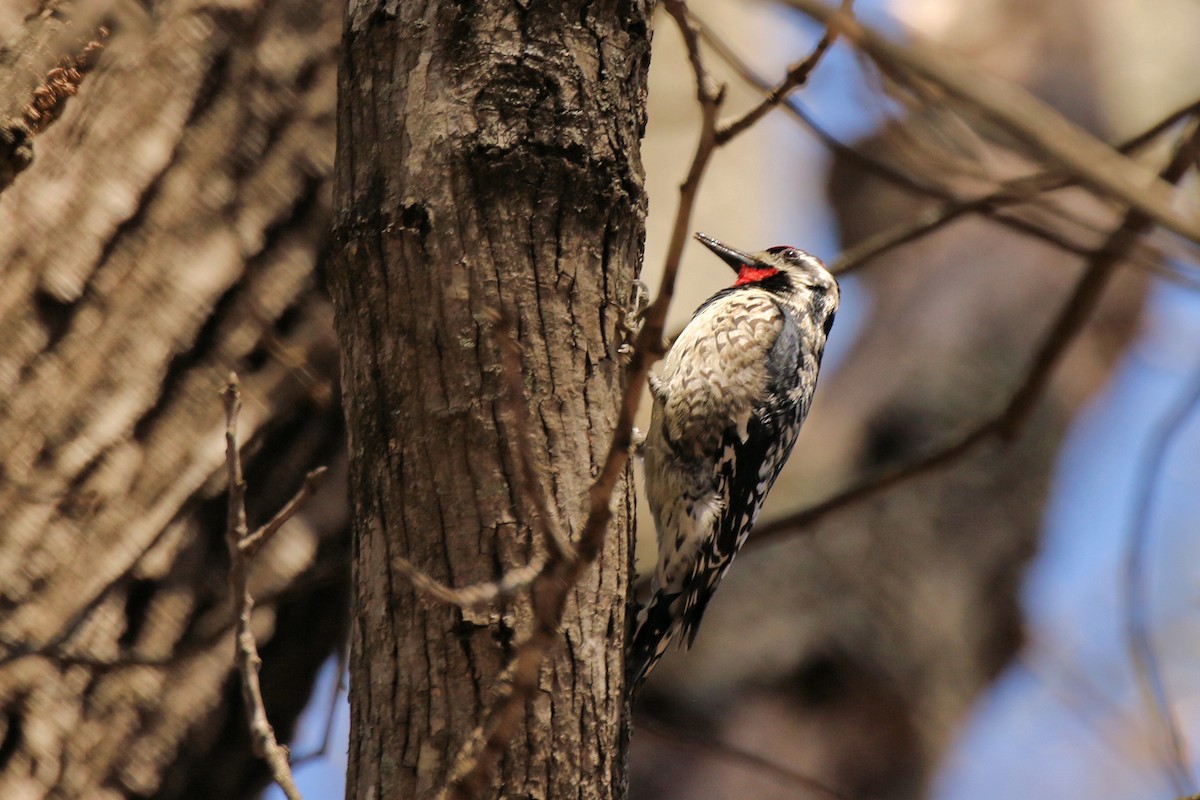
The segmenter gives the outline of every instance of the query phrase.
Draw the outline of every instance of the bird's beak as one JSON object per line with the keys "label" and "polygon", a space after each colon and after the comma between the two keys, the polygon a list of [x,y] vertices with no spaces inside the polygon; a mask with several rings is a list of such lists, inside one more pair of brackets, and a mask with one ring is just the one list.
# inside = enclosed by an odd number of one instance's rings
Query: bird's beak
{"label": "bird's beak", "polygon": [[738,272],[745,266],[753,266],[757,261],[756,257],[748,253],[731,248],[712,237],[705,234],[697,232],[694,237],[715,253],[733,269]]}

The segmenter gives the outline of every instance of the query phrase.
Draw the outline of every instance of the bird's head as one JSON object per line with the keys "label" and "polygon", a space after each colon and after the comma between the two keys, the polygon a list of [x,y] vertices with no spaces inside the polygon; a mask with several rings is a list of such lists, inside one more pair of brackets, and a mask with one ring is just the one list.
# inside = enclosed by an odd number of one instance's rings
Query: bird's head
{"label": "bird's head", "polygon": [[789,297],[801,294],[826,295],[836,304],[838,293],[837,281],[820,259],[800,249],[788,246],[776,246],[760,252],[750,253],[730,247],[712,237],[702,233],[696,233],[695,238],[709,248],[738,273],[734,286],[758,285],[769,291]]}

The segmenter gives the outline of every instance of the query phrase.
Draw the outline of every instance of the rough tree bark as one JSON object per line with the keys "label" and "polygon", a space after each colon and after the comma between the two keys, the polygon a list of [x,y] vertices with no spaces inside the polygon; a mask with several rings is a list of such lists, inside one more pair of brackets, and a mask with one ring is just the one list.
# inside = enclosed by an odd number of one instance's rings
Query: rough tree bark
{"label": "rough tree bark", "polygon": [[[649,51],[648,2],[390,2],[363,0],[348,7],[340,82],[334,257],[329,277],[342,353],[355,521],[349,797],[429,797],[442,785],[461,746],[478,723],[529,613],[523,602],[494,613],[460,612],[419,599],[390,560],[402,556],[437,579],[457,585],[490,580],[532,555],[531,510],[523,499],[504,404],[497,347],[483,318],[490,309],[510,313],[521,344],[536,466],[571,532],[582,524],[587,486],[605,453],[615,418],[622,373],[616,358],[619,319],[641,256],[645,205],[639,152]],[[541,688],[499,769],[498,795],[548,798],[621,796],[624,782],[622,645],[625,631],[633,497],[627,480],[616,495],[616,514],[600,560],[571,595],[563,627],[563,643],[543,669]]]}
{"label": "rough tree bark", "polygon": [[[235,681],[223,530],[223,417],[218,392],[231,368],[241,372],[247,407],[241,421],[253,517],[270,516],[297,487],[307,469],[342,452],[331,312],[317,289],[316,262],[329,221],[329,176],[332,168],[338,10],[324,0],[190,4],[165,1],[146,3],[27,2],[19,14],[1,14],[0,129],[12,132],[40,79],[105,13],[113,32],[99,61],[55,123],[0,178],[0,546],[0,796],[7,798],[252,797],[266,784],[266,771],[252,754]],[[320,507],[289,525],[254,564],[267,707],[284,737],[307,700],[317,669],[342,639],[345,615],[346,509],[332,480]]]}

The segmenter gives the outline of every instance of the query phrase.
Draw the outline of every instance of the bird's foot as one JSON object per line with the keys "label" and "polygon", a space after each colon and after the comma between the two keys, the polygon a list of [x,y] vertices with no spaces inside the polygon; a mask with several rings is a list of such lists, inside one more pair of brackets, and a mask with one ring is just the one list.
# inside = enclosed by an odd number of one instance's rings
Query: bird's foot
{"label": "bird's foot", "polygon": [[617,348],[617,355],[626,362],[633,352],[635,341],[644,323],[643,315],[649,304],[649,291],[645,283],[636,278],[632,283],[631,294],[629,305],[621,310],[621,314],[618,324],[618,335],[620,342]]}

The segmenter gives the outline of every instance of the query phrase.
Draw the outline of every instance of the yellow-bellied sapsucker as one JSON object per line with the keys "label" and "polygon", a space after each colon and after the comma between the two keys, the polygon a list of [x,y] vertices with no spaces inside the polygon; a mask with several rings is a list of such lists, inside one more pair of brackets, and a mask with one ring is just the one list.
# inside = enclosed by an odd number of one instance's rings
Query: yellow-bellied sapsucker
{"label": "yellow-bellied sapsucker", "polygon": [[756,520],[764,500],[791,451],[811,403],[826,340],[839,304],[838,283],[818,258],[792,247],[774,247],[759,253],[743,253],[701,233],[696,237],[738,272],[734,285],[715,294],[699,307],[666,356],[660,376],[651,378],[652,420],[643,445],[646,491],[657,529],[659,556],[652,582],[653,596],[638,615],[627,661],[629,691],[637,689],[677,635],[691,647],[708,602]]}

